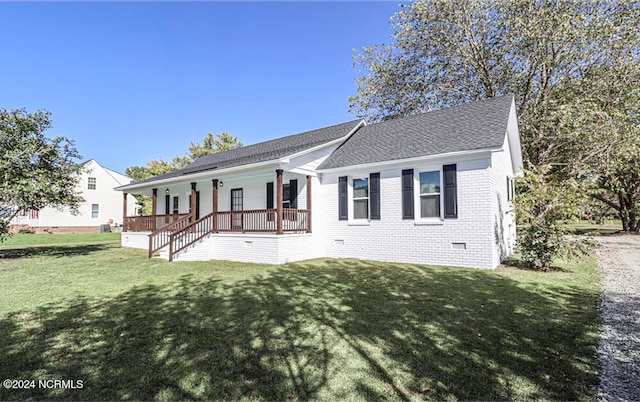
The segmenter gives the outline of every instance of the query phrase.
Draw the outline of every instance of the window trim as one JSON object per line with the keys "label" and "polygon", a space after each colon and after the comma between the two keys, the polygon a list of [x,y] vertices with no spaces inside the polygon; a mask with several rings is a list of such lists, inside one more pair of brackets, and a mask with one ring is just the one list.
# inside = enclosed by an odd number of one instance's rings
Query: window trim
{"label": "window trim", "polygon": [[[100,204],[93,204],[92,202],[91,207],[91,219],[98,219],[100,218],[99,205]],[[94,215],[94,205],[96,208],[96,212],[95,210],[96,216],[94,216]]]}
{"label": "window trim", "polygon": [[[369,176],[359,175],[349,176],[351,180],[349,183],[351,189],[350,200],[352,204],[352,210],[350,220],[362,222],[370,220],[370,189]],[[367,216],[358,218],[355,217],[355,209],[356,201],[361,201],[366,199],[367,211]],[[355,198],[355,181],[357,180],[366,181],[367,196]]]}
{"label": "window trim", "polygon": [[[432,165],[422,165],[414,168],[413,184],[414,184],[413,198],[414,206],[414,217],[413,221],[418,225],[423,224],[429,225],[430,224],[438,224],[444,222],[444,198],[443,185],[444,175],[443,168],[444,164]],[[437,171],[439,175],[440,186],[440,190],[438,194],[439,198],[439,216],[435,217],[422,217],[421,202],[422,195],[421,192],[420,173],[433,172]]]}
{"label": "window trim", "polygon": [[[418,172],[418,204],[415,204],[420,206],[419,217],[421,220],[438,218],[443,216],[442,212],[443,202],[443,190],[442,186],[443,174],[441,171],[435,170],[426,170]],[[438,184],[439,190],[438,192],[422,193],[422,187],[421,180],[420,176],[424,173],[435,173],[438,172]],[[423,197],[434,197],[437,196],[439,201],[438,216],[423,216],[422,201]]]}
{"label": "window trim", "polygon": [[179,214],[179,196],[175,195],[177,196],[173,196],[172,201],[172,214]]}

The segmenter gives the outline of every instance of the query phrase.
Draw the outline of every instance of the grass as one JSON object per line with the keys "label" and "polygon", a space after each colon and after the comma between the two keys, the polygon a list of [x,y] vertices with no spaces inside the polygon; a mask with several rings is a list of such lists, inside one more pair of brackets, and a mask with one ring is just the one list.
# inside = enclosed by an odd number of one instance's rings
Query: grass
{"label": "grass", "polygon": [[10,236],[2,243],[0,243],[0,249],[5,249],[11,246],[34,246],[53,245],[75,243],[85,243],[120,242],[121,234],[113,232],[115,233],[97,233],[75,234],[42,234],[38,235],[32,234],[15,234]]}
{"label": "grass", "polygon": [[129,399],[322,400],[457,400],[592,399],[598,368],[595,358],[599,327],[596,307],[599,295],[597,266],[591,258],[569,262],[558,261],[552,274],[505,267],[489,272],[474,270],[346,260],[315,260],[277,267],[224,262],[173,263],[145,258],[145,250],[120,249],[115,241],[34,246],[27,254],[21,246],[5,244],[0,249],[0,379],[83,379],[83,389],[47,389],[9,390],[0,387],[0,399],[68,399],[97,400]]}
{"label": "grass", "polygon": [[576,221],[578,220],[565,221],[565,225],[569,228],[573,229],[574,233],[580,235],[592,235],[596,236],[601,235],[611,235],[616,234],[622,231],[622,224],[620,220],[606,220],[601,224],[584,220]]}

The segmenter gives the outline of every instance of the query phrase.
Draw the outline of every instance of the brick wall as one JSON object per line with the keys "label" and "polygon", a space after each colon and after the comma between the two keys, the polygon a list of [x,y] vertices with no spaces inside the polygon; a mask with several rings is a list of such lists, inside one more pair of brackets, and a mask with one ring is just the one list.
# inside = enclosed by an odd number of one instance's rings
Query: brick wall
{"label": "brick wall", "polygon": [[[338,221],[338,177],[345,174],[324,175],[322,179],[322,207],[323,224],[320,229],[326,255],[331,257],[367,259],[372,260],[491,269],[495,267],[493,256],[493,241],[494,235],[491,204],[489,155],[483,158],[470,161],[452,160],[428,166],[409,165],[386,170],[375,170],[381,173],[381,221]],[[401,170],[413,167],[415,176],[421,171],[430,170],[443,164],[457,163],[457,174],[458,218],[432,222],[423,222],[419,220],[402,220]],[[353,176],[375,172],[353,172]],[[416,205],[416,216],[419,216],[419,205]],[[349,209],[354,207],[349,198]]]}

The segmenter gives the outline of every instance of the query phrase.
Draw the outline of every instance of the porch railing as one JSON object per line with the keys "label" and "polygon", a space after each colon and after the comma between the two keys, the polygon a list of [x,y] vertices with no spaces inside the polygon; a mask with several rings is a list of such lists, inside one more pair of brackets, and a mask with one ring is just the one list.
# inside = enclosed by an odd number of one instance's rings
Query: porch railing
{"label": "porch railing", "polygon": [[159,229],[152,232],[149,236],[149,258],[153,257],[153,254],[170,244],[172,234],[190,225],[191,221],[191,215],[187,214],[181,218],[168,225],[166,225]]}
{"label": "porch railing", "polygon": [[[219,211],[208,215],[196,221],[192,221],[190,214],[143,216],[125,217],[123,224],[125,231],[151,231],[149,238],[149,257],[164,247],[169,246],[169,262],[178,253],[209,234],[218,232],[229,233],[277,233],[277,209],[231,211]],[[287,233],[300,233],[309,232],[310,210],[284,208],[282,214],[282,232]],[[152,230],[153,224],[156,229]]]}
{"label": "porch railing", "polygon": [[169,215],[160,215],[134,216],[124,217],[123,222],[123,231],[135,231],[133,232],[153,231],[161,229],[172,224],[176,221],[190,215],[188,214],[173,214]]}
{"label": "porch railing", "polygon": [[[263,210],[223,211],[217,213],[217,232],[252,232],[275,233],[277,229],[276,215],[277,209],[265,209]],[[283,232],[308,232],[309,210],[293,209],[284,208],[283,211]]]}
{"label": "porch railing", "polygon": [[189,225],[171,233],[169,239],[169,263],[173,260],[174,255],[210,234],[213,232],[214,214],[212,213],[190,224]]}

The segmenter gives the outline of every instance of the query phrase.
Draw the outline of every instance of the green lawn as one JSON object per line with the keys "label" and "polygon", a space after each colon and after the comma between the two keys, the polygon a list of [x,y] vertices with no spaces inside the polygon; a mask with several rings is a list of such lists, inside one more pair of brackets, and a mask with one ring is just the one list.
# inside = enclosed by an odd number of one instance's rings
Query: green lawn
{"label": "green lawn", "polygon": [[[113,238],[65,244],[60,234],[56,245],[29,247],[7,244],[0,246],[0,378],[83,380],[83,388],[74,390],[50,389],[8,390],[0,387],[0,400],[17,399],[148,400],[152,399],[363,400],[551,399],[556,400],[592,399],[598,368],[595,357],[599,326],[596,307],[599,295],[597,266],[591,258],[576,262],[558,262],[555,272],[541,273],[513,268],[485,271],[344,260],[317,260],[276,267],[225,262],[175,263],[147,259],[145,250],[122,249]],[[59,236],[39,236],[45,241]]]}

